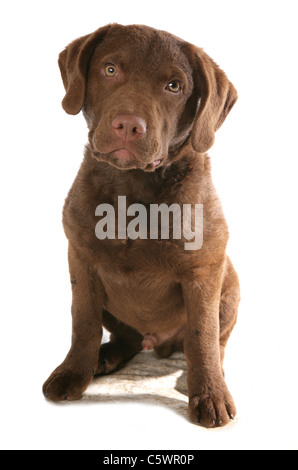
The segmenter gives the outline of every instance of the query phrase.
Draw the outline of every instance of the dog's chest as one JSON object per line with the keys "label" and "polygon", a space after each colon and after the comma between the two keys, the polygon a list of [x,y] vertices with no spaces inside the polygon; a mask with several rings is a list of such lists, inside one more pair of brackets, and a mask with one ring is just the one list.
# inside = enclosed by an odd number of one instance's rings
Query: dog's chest
{"label": "dog's chest", "polygon": [[[180,285],[177,281],[175,270],[163,252],[165,248],[159,242],[146,244],[136,240],[127,242],[123,241],[122,247],[116,244],[109,251],[103,250],[103,254],[97,264],[97,272],[104,286],[106,294],[106,308],[120,320],[126,322],[144,334],[151,330],[151,325],[157,322],[166,329],[170,321],[177,316],[177,325],[180,325],[180,313],[183,308],[183,302]],[[168,253],[172,250],[166,249]]]}
{"label": "dog's chest", "polygon": [[126,278],[135,276],[137,277],[144,273],[149,273],[153,276],[159,275],[164,271],[170,272],[174,273],[174,269],[175,263],[174,259],[175,249],[170,243],[163,243],[159,240],[134,240],[127,238],[124,240],[105,240],[97,242],[96,250],[98,265],[103,277],[107,277],[109,273],[114,277]]}

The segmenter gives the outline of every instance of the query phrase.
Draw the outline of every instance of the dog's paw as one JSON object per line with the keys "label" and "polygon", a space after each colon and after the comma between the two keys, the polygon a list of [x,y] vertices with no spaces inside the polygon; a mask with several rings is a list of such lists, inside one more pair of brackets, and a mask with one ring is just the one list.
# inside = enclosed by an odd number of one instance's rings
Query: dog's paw
{"label": "dog's paw", "polygon": [[221,387],[217,386],[213,389],[209,389],[207,388],[199,394],[191,396],[189,400],[189,414],[191,420],[205,427],[210,428],[227,425],[236,415],[236,408],[232,397],[228,390],[224,382]]}
{"label": "dog's paw", "polygon": [[68,369],[66,369],[61,366],[59,366],[50,376],[44,384],[43,387],[43,393],[47,399],[54,401],[71,400],[79,400],[82,396],[83,391],[87,388],[92,379],[92,374],[85,374]]}
{"label": "dog's paw", "polygon": [[141,341],[137,342],[132,342],[130,343],[123,339],[118,338],[115,341],[106,343],[101,345],[99,353],[99,359],[97,367],[93,375],[105,375],[120,369],[128,361],[136,354],[141,350]]}
{"label": "dog's paw", "polygon": [[109,342],[102,345],[100,349],[99,356],[99,360],[97,368],[93,375],[103,375],[108,374],[119,369],[126,359],[125,354],[125,350],[122,349],[121,344]]}

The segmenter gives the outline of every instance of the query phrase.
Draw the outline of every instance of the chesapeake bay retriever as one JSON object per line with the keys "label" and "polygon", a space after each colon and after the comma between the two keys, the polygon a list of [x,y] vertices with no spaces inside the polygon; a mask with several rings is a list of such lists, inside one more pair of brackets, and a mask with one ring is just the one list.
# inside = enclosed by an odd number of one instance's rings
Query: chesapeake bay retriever
{"label": "chesapeake bay retriever", "polygon": [[[69,266],[73,297],[72,310],[72,345],[64,361],[50,376],[43,386],[44,396],[53,401],[79,399],[95,375],[111,373],[143,349],[154,349],[159,357],[167,357],[174,351],[185,351],[188,372],[189,412],[191,420],[207,427],[223,426],[235,417],[236,409],[226,384],[222,368],[226,343],[236,322],[239,299],[239,284],[237,275],[226,253],[228,230],[221,206],[212,183],[209,157],[205,153],[213,144],[215,131],[220,127],[237,99],[236,90],[224,73],[203,50],[168,33],[144,26],[111,24],[72,42],[59,56],[59,64],[66,93],[62,103],[64,110],[73,115],[83,111],[89,130],[89,140],[82,165],[65,202],[63,214],[64,229],[69,242]],[[174,237],[171,229],[167,238],[159,236],[130,237],[119,223],[119,196],[125,197],[127,206],[137,204],[149,209],[151,205],[189,206],[193,215],[198,204],[203,207],[203,242],[199,249],[185,249],[185,236]],[[102,204],[115,210],[115,222],[105,219],[106,231],[109,224],[116,228],[115,236],[97,237],[96,226],[100,219],[95,209]],[[101,346],[102,326],[111,332],[110,341]],[[174,223],[169,210],[170,229]]]}

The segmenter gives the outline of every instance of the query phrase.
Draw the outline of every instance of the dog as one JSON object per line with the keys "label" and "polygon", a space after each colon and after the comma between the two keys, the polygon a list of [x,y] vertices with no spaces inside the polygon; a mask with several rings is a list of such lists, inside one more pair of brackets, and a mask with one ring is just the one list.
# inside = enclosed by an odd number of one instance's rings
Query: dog
{"label": "dog", "polygon": [[[72,345],[63,363],[55,369],[43,386],[43,394],[52,401],[80,399],[95,375],[107,374],[117,369],[143,349],[154,349],[158,357],[167,357],[175,351],[184,351],[187,365],[190,420],[206,427],[225,426],[236,414],[235,404],[224,380],[223,363],[226,344],[236,322],[240,295],[238,276],[226,252],[228,229],[221,205],[211,179],[210,159],[206,153],[214,143],[214,134],[224,121],[237,99],[237,92],[222,70],[202,49],[166,32],[139,25],[124,26],[117,24],[109,24],[69,44],[59,55],[59,65],[66,93],[61,105],[68,114],[75,115],[82,110],[88,126],[88,140],[82,165],[66,199],[63,211],[63,225],[69,244],[68,256],[72,295]],[[134,238],[124,226],[119,207],[119,197],[131,208],[142,206],[149,211],[150,207],[169,207],[169,233],[167,237],[159,236],[163,228],[160,222],[153,238],[148,232],[138,237],[137,220],[134,220]],[[196,207],[203,207],[202,225],[203,242],[198,249],[185,249],[186,234],[176,238],[171,231],[174,224],[174,208],[190,207],[191,228]],[[103,326],[110,332],[110,342],[101,345]],[[98,214],[108,213],[111,208],[116,220],[99,219]],[[96,227],[100,220],[103,234],[96,236]],[[110,227],[115,228],[113,236],[107,237]],[[132,221],[133,210],[125,214]]]}

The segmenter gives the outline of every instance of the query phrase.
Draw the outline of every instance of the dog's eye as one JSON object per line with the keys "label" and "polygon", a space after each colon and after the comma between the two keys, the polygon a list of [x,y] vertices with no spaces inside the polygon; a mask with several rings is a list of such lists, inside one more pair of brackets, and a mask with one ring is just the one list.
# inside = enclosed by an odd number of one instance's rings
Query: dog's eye
{"label": "dog's eye", "polygon": [[181,86],[180,82],[176,80],[177,81],[172,81],[167,85],[166,89],[171,92],[173,93],[177,93],[181,90]]}
{"label": "dog's eye", "polygon": [[117,74],[117,67],[112,64],[106,64],[104,68],[104,72],[107,77],[115,77]]}

